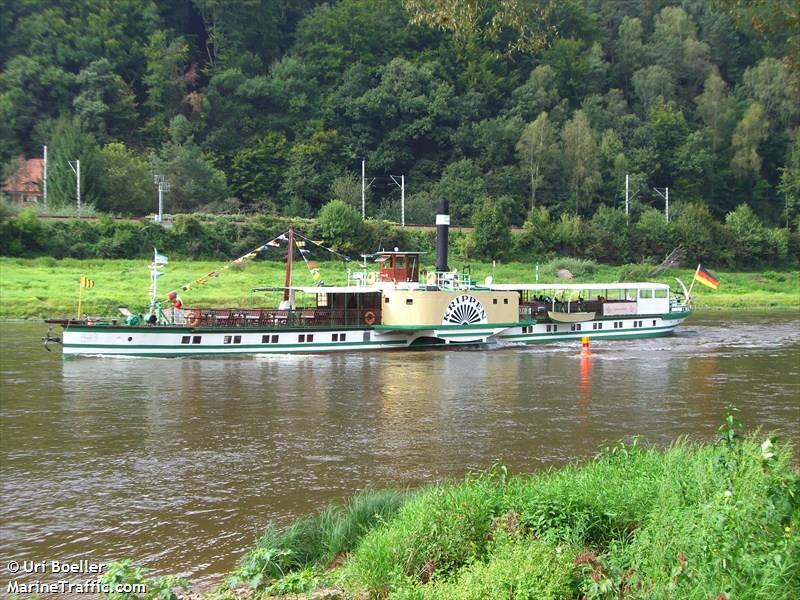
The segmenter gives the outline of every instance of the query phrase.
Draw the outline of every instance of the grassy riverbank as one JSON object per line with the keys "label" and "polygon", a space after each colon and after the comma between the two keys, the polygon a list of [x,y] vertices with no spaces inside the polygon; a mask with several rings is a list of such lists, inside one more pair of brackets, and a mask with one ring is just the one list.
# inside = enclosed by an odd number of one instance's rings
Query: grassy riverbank
{"label": "grassy riverbank", "polygon": [[[33,259],[0,258],[0,318],[26,318],[67,317],[76,315],[79,277],[83,274],[95,281],[95,287],[84,292],[82,313],[91,315],[104,316],[116,315],[118,306],[123,305],[139,311],[148,303],[149,273],[146,263],[140,260],[89,260],[41,258]],[[225,307],[262,305],[273,299],[249,292],[252,287],[283,286],[284,264],[270,261],[257,261],[243,268],[224,269],[218,261],[183,261],[169,264],[159,282],[162,298],[170,290],[192,282],[192,290],[180,293],[186,306],[199,305]],[[700,308],[800,308],[800,275],[799,271],[738,273],[716,271],[723,283],[717,291],[695,285],[696,306]],[[656,277],[648,277],[651,266],[605,266],[583,261],[567,259],[542,265],[539,272],[539,282],[556,282],[555,267],[562,264],[574,272],[576,282],[603,282],[653,280],[675,285],[675,277],[681,278],[688,286],[692,280],[693,269],[672,269]],[[496,265],[472,262],[471,275],[480,283],[490,274],[496,283],[533,282],[535,277],[533,265],[514,263]],[[344,284],[347,279],[347,266],[340,262],[319,262],[323,280],[329,284]],[[294,284],[314,285],[310,274],[301,261],[295,271]],[[195,283],[197,279],[217,270],[221,275],[202,285]],[[356,262],[347,264],[353,269],[359,268]],[[463,268],[452,262],[453,267]]]}
{"label": "grassy riverbank", "polygon": [[588,464],[535,475],[510,476],[502,466],[458,482],[431,486],[413,493],[386,491],[360,493],[345,507],[330,507],[315,516],[302,518],[286,528],[269,527],[223,588],[206,597],[220,599],[234,598],[234,590],[251,587],[254,598],[282,597],[286,594],[327,590],[308,597],[438,599],[526,598],[539,600],[621,598],[788,599],[800,596],[800,478],[792,466],[792,450],[763,435],[737,437],[734,417],[730,417],[719,442],[704,446],[680,440],[664,451],[619,443]]}

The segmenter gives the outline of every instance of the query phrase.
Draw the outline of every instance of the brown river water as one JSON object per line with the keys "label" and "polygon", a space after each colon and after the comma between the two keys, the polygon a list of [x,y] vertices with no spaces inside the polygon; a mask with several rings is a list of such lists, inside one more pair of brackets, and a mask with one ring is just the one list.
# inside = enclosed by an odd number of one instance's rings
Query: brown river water
{"label": "brown river water", "polygon": [[9,573],[9,561],[103,562],[128,557],[158,574],[181,574],[201,586],[218,582],[253,544],[268,521],[283,523],[368,487],[411,487],[461,476],[502,460],[512,472],[529,472],[593,457],[602,444],[637,435],[652,444],[664,446],[681,436],[706,441],[714,438],[728,404],[735,404],[746,427],[773,430],[800,447],[800,312],[707,312],[694,315],[672,337],[644,340],[592,342],[591,357],[582,357],[577,343],[478,350],[422,351],[238,358],[83,358],[63,360],[59,352],[46,353],[39,339],[47,327],[33,323],[0,323],[3,351],[0,357],[0,597],[6,594],[9,580],[58,580],[58,575]]}

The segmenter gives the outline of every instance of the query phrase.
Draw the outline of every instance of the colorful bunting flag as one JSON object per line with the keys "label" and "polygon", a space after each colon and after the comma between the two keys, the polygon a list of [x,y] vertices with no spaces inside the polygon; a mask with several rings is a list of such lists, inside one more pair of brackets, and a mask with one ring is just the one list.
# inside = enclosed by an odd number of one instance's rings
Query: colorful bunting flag
{"label": "colorful bunting flag", "polygon": [[92,288],[95,286],[95,282],[92,280],[84,276],[80,276],[80,286],[83,288],[87,289]]}
{"label": "colorful bunting flag", "polygon": [[155,264],[168,264],[169,260],[167,256],[155,252],[154,255],[154,260]]}
{"label": "colorful bunting flag", "polygon": [[278,241],[276,240],[272,240],[268,242],[267,241],[266,246],[276,247],[279,247],[280,245]]}
{"label": "colorful bunting flag", "polygon": [[207,274],[208,277],[219,277],[219,272],[215,271],[213,271]]}

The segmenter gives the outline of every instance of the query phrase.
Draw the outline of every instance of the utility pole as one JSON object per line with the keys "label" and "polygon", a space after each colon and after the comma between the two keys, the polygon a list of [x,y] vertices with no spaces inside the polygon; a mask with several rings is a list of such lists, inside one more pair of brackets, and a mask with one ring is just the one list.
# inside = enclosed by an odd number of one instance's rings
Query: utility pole
{"label": "utility pole", "polygon": [[165,180],[165,176],[159,174],[154,176],[154,182],[158,188],[158,214],[154,221],[162,224],[163,218],[163,192],[170,191],[171,187],[169,183]]}
{"label": "utility pole", "polygon": [[365,193],[366,189],[365,172],[365,159],[362,158],[362,192],[361,196],[362,204],[362,220],[365,220]]}
{"label": "utility pole", "polygon": [[47,147],[45,144],[43,147],[43,203],[46,212],[47,210],[47,166],[48,168],[47,159]]}
{"label": "utility pole", "polygon": [[625,210],[626,218],[629,223],[629,174],[626,174],[625,183]]}
{"label": "utility pole", "polygon": [[404,175],[400,175],[400,182],[398,182],[396,176],[390,175],[393,182],[400,187],[401,191],[401,226],[405,227],[405,194]]}
{"label": "utility pole", "polygon": [[665,199],[665,214],[666,222],[669,222],[669,188],[667,187],[663,188],[664,192],[663,194],[660,189],[653,187],[654,191],[660,195],[661,197]]}
{"label": "utility pole", "polygon": [[67,161],[70,167],[76,175],[76,192],[77,214],[78,219],[82,218],[81,217],[81,187],[80,164],[80,160],[76,159],[75,161]]}

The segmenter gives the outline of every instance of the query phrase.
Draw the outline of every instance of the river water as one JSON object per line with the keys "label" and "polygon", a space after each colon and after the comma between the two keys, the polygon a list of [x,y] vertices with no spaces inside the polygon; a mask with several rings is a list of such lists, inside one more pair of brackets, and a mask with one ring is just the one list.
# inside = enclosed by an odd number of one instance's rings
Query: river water
{"label": "river water", "polygon": [[0,323],[3,351],[0,361],[0,584],[6,592],[8,561],[108,561],[129,556],[158,574],[180,574],[207,586],[233,568],[270,520],[283,523],[370,486],[414,487],[427,482],[456,479],[501,459],[514,472],[528,472],[592,457],[600,445],[638,434],[652,444],[667,445],[680,436],[711,441],[729,404],[736,405],[747,428],[761,427],[777,432],[800,447],[800,313],[740,313],[706,312],[693,316],[673,337],[645,340],[592,342],[592,356],[582,357],[576,343],[485,350],[425,351],[214,359],[80,358],[63,361],[59,351],[47,353],[38,338],[47,330],[43,324]]}

